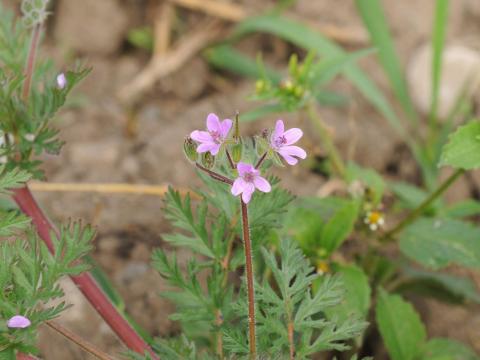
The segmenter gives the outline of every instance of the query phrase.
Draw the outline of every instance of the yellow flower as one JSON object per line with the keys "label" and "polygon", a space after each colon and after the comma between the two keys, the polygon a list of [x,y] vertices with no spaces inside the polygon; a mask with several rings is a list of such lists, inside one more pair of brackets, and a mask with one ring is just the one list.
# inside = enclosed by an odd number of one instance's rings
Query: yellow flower
{"label": "yellow flower", "polygon": [[324,275],[324,274],[329,272],[330,270],[329,264],[325,261],[319,261],[317,264],[317,268],[316,270],[319,275]]}

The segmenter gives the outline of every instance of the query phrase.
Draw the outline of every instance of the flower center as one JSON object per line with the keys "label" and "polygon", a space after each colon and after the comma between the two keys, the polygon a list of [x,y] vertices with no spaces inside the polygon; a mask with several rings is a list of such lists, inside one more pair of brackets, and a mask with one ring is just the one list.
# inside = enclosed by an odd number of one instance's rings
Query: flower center
{"label": "flower center", "polygon": [[281,147],[287,143],[287,138],[286,140],[285,136],[280,136],[274,139],[274,144],[277,148]]}
{"label": "flower center", "polygon": [[243,179],[247,182],[253,183],[251,182],[253,182],[255,177],[253,173],[249,172],[248,172],[244,174]]}
{"label": "flower center", "polygon": [[368,217],[368,222],[371,224],[378,224],[380,221],[381,223],[382,216],[383,215],[379,212],[374,211],[370,213]]}
{"label": "flower center", "polygon": [[210,134],[212,138],[215,143],[220,144],[222,140],[220,132],[216,131],[212,131],[211,133],[210,131]]}

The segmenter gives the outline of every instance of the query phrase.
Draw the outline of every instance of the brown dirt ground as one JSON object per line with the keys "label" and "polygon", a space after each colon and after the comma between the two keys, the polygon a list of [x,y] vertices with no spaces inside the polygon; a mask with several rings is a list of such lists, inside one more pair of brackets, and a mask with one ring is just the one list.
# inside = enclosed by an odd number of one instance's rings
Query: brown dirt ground
{"label": "brown dirt ground", "polygon": [[[125,32],[131,27],[150,22],[152,15],[147,1],[84,1],[86,11],[73,11],[75,0],[57,0],[55,4],[56,13],[49,22],[46,50],[62,66],[77,53],[85,57],[94,70],[77,93],[77,101],[84,105],[64,111],[58,124],[67,143],[60,156],[46,158],[46,173],[50,182],[123,182],[143,184],[170,184],[180,187],[197,186],[194,171],[184,159],[181,148],[184,136],[202,124],[207,113],[214,112],[228,118],[237,110],[244,111],[254,106],[246,98],[253,88],[253,82],[213,71],[199,55],[176,73],[159,83],[142,102],[137,113],[137,131],[133,137],[126,134],[127,111],[115,96],[119,88],[125,85],[142,69],[148,58],[144,52],[125,46]],[[176,327],[166,317],[173,307],[158,295],[167,286],[148,264],[152,249],[163,245],[161,234],[169,229],[163,217],[161,199],[153,196],[80,194],[76,193],[36,193],[38,200],[56,222],[79,218],[95,224],[98,228],[94,256],[111,278],[126,301],[128,313],[154,335],[169,335]],[[321,108],[323,117],[335,131],[337,143],[345,153],[355,141],[356,149],[353,158],[363,165],[382,171],[393,161],[400,167],[397,176],[409,180],[416,179],[416,172],[408,156],[398,156],[399,140],[386,124],[345,80],[338,79],[332,87],[347,94],[354,100],[355,108]],[[434,0],[383,0],[402,61],[406,63],[415,49],[430,38]],[[468,342],[480,352],[478,337],[480,322],[479,308],[448,307],[429,299],[418,304],[431,336],[450,336]],[[122,350],[119,342],[67,279],[64,283],[69,302],[75,305],[59,321],[107,351],[114,353]],[[299,0],[290,12],[298,17],[319,25],[332,24],[342,27],[361,28],[361,22],[356,12],[353,0]],[[450,42],[471,44],[473,36],[480,36],[480,10],[475,0],[454,0],[452,4],[448,37]],[[326,180],[301,166],[291,171],[281,171],[284,185],[298,195],[314,195]],[[50,360],[91,358],[45,329],[41,335],[42,357]],[[387,82],[375,61],[369,58],[362,61],[362,65],[385,89]],[[241,46],[253,53],[272,38],[258,36]],[[284,63],[292,47],[279,45],[273,60]],[[468,196],[464,183],[449,192],[450,201]],[[187,26],[202,17],[183,10],[179,15]],[[303,143],[312,151],[322,153],[314,136],[307,136]],[[244,132],[252,132],[275,119],[270,118],[245,126]],[[272,2],[237,1],[256,10],[266,7]],[[81,30],[83,26],[92,27],[99,38]],[[290,124],[300,123],[301,119],[287,117]],[[348,121],[350,111],[353,111],[353,123]]]}

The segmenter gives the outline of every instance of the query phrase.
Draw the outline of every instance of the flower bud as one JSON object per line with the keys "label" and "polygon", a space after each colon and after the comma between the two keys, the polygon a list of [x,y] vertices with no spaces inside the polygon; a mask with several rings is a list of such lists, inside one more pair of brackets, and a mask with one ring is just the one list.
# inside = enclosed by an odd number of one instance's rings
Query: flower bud
{"label": "flower bud", "polygon": [[240,140],[239,142],[233,145],[232,144],[231,151],[232,160],[236,163],[240,162],[242,157],[243,147],[243,145]]}
{"label": "flower bud", "polygon": [[61,90],[62,90],[66,87],[67,83],[67,81],[66,77],[64,73],[60,73],[59,76],[58,74],[56,80],[57,84],[57,88]]}
{"label": "flower bud", "polygon": [[194,162],[196,162],[198,158],[197,147],[196,143],[189,137],[187,137],[184,142],[183,148],[184,150],[185,155],[189,161]]}
{"label": "flower bud", "polygon": [[210,152],[206,152],[201,154],[201,161],[203,166],[208,169],[212,169],[214,167],[215,163],[215,156],[213,156]]}
{"label": "flower bud", "polygon": [[270,149],[269,143],[268,142],[266,138],[262,137],[257,137],[256,140],[256,147],[257,153],[260,157],[261,156]]}

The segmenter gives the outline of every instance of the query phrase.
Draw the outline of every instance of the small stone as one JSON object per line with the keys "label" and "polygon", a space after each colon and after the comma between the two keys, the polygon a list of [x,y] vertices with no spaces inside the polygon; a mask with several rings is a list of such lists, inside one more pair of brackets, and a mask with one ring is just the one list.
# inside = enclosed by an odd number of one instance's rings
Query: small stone
{"label": "small stone", "polygon": [[[443,54],[442,72],[438,103],[438,115],[440,119],[445,119],[455,105],[458,97],[462,92],[465,86],[468,86],[467,90],[467,94],[471,96],[480,83],[480,55],[477,51],[463,46],[456,45],[446,47]],[[430,44],[426,44],[416,51],[409,64],[407,73],[409,89],[415,104],[422,114],[428,114],[430,110],[431,102],[432,69],[431,65],[432,61],[432,53]]]}
{"label": "small stone", "polygon": [[121,46],[128,28],[128,22],[129,18],[124,9],[117,0],[85,0],[81,1],[75,0],[62,0],[59,3],[56,19],[55,36],[58,41],[81,53],[104,55],[109,55],[115,53]]}

